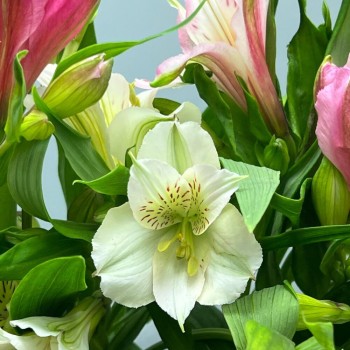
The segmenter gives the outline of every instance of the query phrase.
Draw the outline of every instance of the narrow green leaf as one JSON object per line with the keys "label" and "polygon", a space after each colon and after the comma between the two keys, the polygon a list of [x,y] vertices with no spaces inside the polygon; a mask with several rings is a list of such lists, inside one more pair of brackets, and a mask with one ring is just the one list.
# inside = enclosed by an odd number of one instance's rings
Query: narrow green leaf
{"label": "narrow green leaf", "polygon": [[49,140],[39,141],[33,141],[29,142],[24,140],[21,143],[17,144],[9,163],[7,180],[9,189],[16,202],[28,213],[34,216],[47,221],[49,220],[49,215],[45,206],[42,190],[42,173],[43,163]]}
{"label": "narrow green leaf", "polygon": [[300,14],[300,25],[298,31],[292,40],[288,47],[288,56],[289,60],[288,65],[287,92],[288,100],[287,100],[289,115],[289,123],[294,133],[300,140],[306,142],[309,137],[311,112],[314,103],[313,98],[313,91],[314,81],[319,67],[323,60],[327,44],[327,38],[325,30],[317,28],[312,23],[305,14],[306,4],[306,0],[299,0]]}
{"label": "narrow green leaf", "polygon": [[306,190],[310,187],[312,180],[311,178],[307,178],[303,183],[300,190],[300,195],[299,199],[293,199],[274,193],[271,202],[271,207],[282,213],[284,215],[288,217],[291,222],[293,226],[298,226],[300,218],[300,214],[302,209],[305,197]]}
{"label": "narrow green leaf", "polygon": [[189,331],[182,333],[182,332],[177,321],[171,317],[166,313],[154,302],[146,306],[152,318],[161,338],[169,350],[193,350],[193,340]]}
{"label": "narrow green leaf", "polygon": [[86,289],[85,278],[85,260],[79,256],[57,258],[45,262],[33,268],[22,280],[12,296],[10,314],[14,320],[32,316],[61,316],[64,311],[64,306],[70,298],[80,291]]}
{"label": "narrow green leaf", "polygon": [[333,326],[331,322],[324,322],[314,323],[308,322],[307,324],[309,329],[318,343],[320,348],[323,350],[335,350],[333,338]]}
{"label": "narrow green leaf", "polygon": [[223,167],[240,175],[248,175],[248,177],[239,183],[239,189],[236,193],[237,199],[245,222],[250,232],[252,232],[262,217],[266,210],[275,191],[279,184],[279,172],[267,168],[255,166],[222,158],[220,158]]}
{"label": "narrow green leaf", "polygon": [[85,223],[80,223],[71,221],[57,220],[51,220],[51,222],[55,230],[56,230],[61,234],[66,237],[74,239],[80,239],[88,242],[92,242],[91,241],[99,226],[95,224]]}
{"label": "narrow green leaf", "polygon": [[3,230],[12,226],[16,226],[17,208],[16,202],[13,199],[9,191],[7,184],[6,183],[2,185],[0,185],[0,214],[1,212],[0,219],[0,230]]}
{"label": "narrow green leaf", "polygon": [[331,241],[337,239],[342,239],[349,238],[350,232],[350,225],[334,225],[330,226],[324,226],[303,228],[289,231],[278,235],[266,237],[262,238],[259,242],[265,250],[275,250],[289,247],[297,245],[304,245],[318,242]]}
{"label": "narrow green leaf", "polygon": [[248,320],[245,327],[245,332],[247,340],[247,345],[245,349],[248,350],[294,350],[294,343],[289,339],[278,332],[272,329],[266,327],[253,320]]}
{"label": "narrow green leaf", "polygon": [[350,33],[350,28],[349,24],[350,20],[350,2],[347,0],[343,0],[340,8],[331,39],[327,47],[327,54],[330,54],[334,63],[339,66],[343,66],[347,61],[350,50],[350,43],[349,39]]}
{"label": "narrow green leaf", "polygon": [[203,0],[198,6],[192,14],[183,21],[172,27],[160,33],[150,36],[138,41],[107,43],[92,45],[82,49],[67,58],[60,63],[57,68],[55,72],[54,78],[61,74],[65,70],[72,65],[84,59],[97,54],[104,53],[106,54],[106,59],[114,57],[135,46],[142,44],[170,33],[177,30],[192,21],[192,20],[197,14],[204,5],[207,0]]}
{"label": "narrow green leaf", "polygon": [[224,316],[228,324],[237,349],[246,349],[247,343],[247,339],[245,335],[245,329],[247,321],[253,320],[270,329],[278,332],[282,335],[291,339],[295,332],[298,319],[299,309],[298,301],[295,297],[286,287],[278,285],[274,287],[261,290],[239,299],[235,302],[229,305],[222,306]]}
{"label": "narrow green leaf", "polygon": [[20,127],[23,115],[23,101],[26,95],[26,86],[25,79],[22,67],[20,63],[21,59],[25,57],[28,51],[20,51],[16,56],[14,62],[14,71],[15,83],[11,91],[8,109],[8,114],[6,123],[5,127],[6,137],[6,142],[18,142],[20,137]]}
{"label": "narrow green leaf", "polygon": [[127,186],[129,178],[129,169],[123,165],[119,164],[111,171],[105,175],[97,179],[90,181],[76,180],[75,183],[80,183],[84,184],[88,186],[95,191],[99,193],[110,195],[127,195]]}
{"label": "narrow green leaf", "polygon": [[64,150],[65,154],[73,169],[81,179],[85,180],[93,180],[103,176],[109,172],[109,169],[95,149],[93,147],[90,138],[82,136],[62,121],[55,117],[42,100],[35,89],[33,91],[33,95],[37,108],[46,114],[55,127],[55,135],[58,141]]}
{"label": "narrow green leaf", "polygon": [[15,245],[4,253],[0,255],[0,280],[20,280],[33,268],[42,263],[51,259],[60,257],[84,254],[88,254],[89,250],[89,245],[78,241],[69,239],[57,234],[50,232],[29,238]]}

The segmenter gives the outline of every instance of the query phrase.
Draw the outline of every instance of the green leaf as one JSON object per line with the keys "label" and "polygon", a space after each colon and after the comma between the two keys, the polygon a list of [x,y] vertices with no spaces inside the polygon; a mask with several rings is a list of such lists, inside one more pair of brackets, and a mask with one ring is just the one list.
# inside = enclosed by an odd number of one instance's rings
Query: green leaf
{"label": "green leaf", "polygon": [[207,74],[202,66],[198,64],[194,64],[187,67],[186,70],[188,75],[192,75],[192,79],[196,86],[199,94],[202,99],[207,103],[210,109],[214,112],[215,116],[220,123],[225,134],[225,140],[227,140],[227,144],[235,154],[236,150],[236,143],[234,133],[233,125],[230,108],[223,98],[217,87],[215,83]]}
{"label": "green leaf", "polygon": [[320,265],[327,248],[324,243],[315,243],[311,245],[300,245],[294,246],[292,254],[292,268],[295,281],[300,289],[306,294],[316,298],[322,298],[331,286],[331,282],[328,276],[323,274],[320,269]]}
{"label": "green leaf", "polygon": [[350,20],[350,2],[346,0],[343,0],[340,8],[331,39],[327,47],[327,51],[326,53],[331,55],[334,63],[339,66],[343,66],[347,61],[350,50],[350,43],[349,39],[350,33],[350,28],[349,24]]}
{"label": "green leaf", "polygon": [[299,0],[300,14],[300,25],[298,31],[292,40],[288,47],[288,56],[289,60],[288,67],[287,90],[288,101],[287,99],[289,115],[289,123],[294,133],[300,140],[305,142],[308,140],[311,124],[311,112],[314,103],[313,98],[313,90],[314,82],[318,69],[324,58],[327,42],[326,32],[315,27],[305,14],[306,0]]}
{"label": "green leaf", "polygon": [[244,334],[247,321],[253,320],[270,329],[278,332],[288,338],[292,338],[295,332],[298,319],[299,309],[299,305],[297,300],[293,294],[286,287],[278,285],[274,287],[265,289],[239,299],[233,303],[222,307],[224,316],[228,324],[237,349],[246,349],[247,339]]}
{"label": "green leaf", "polygon": [[21,143],[17,144],[9,163],[7,180],[9,189],[16,202],[28,213],[34,216],[47,221],[49,220],[49,215],[45,206],[42,190],[42,173],[43,163],[49,140],[39,141],[33,141],[29,142],[24,140]]}
{"label": "green leaf", "polygon": [[333,339],[333,326],[331,322],[314,323],[308,322],[307,324],[309,329],[314,336],[296,347],[296,350],[316,350],[320,349],[325,350],[335,350]]}
{"label": "green leaf", "polygon": [[58,234],[48,232],[44,234],[29,238],[15,245],[4,253],[0,255],[0,280],[20,280],[33,268],[42,263],[49,260],[60,257],[84,254],[88,255],[90,247],[88,244],[66,238]]}
{"label": "green leaf", "polygon": [[300,190],[300,199],[293,199],[274,193],[271,202],[271,207],[282,213],[284,215],[288,217],[291,222],[293,226],[298,226],[300,218],[301,210],[302,210],[306,191],[310,187],[312,180],[311,178],[307,178],[303,183]]}
{"label": "green leaf", "polygon": [[189,331],[188,330],[183,334],[181,330],[177,321],[171,317],[166,313],[154,302],[146,306],[152,318],[160,336],[165,344],[169,350],[193,350],[193,340]]}
{"label": "green leaf", "polygon": [[111,171],[105,175],[97,179],[90,181],[76,180],[75,183],[80,183],[84,184],[88,186],[96,192],[109,195],[127,195],[127,186],[129,178],[129,169],[123,165],[119,164]]}
{"label": "green leaf", "polygon": [[236,193],[237,198],[245,223],[250,231],[252,232],[262,217],[266,210],[275,191],[279,184],[279,172],[267,168],[255,166],[222,158],[220,158],[223,167],[240,175],[248,175],[248,177],[239,183],[239,189]]}
{"label": "green leaf", "polygon": [[294,350],[294,343],[289,339],[278,332],[272,329],[266,327],[253,320],[247,320],[245,328],[245,333],[247,340],[247,345],[246,350]]}
{"label": "green leaf", "polygon": [[85,260],[79,256],[52,259],[32,268],[19,284],[12,297],[10,313],[12,319],[14,320],[32,316],[61,316],[65,310],[64,307],[69,300],[78,292],[86,289],[85,278]]}
{"label": "green leaf", "polygon": [[7,184],[6,183],[0,186],[0,230],[3,230],[12,226],[16,226],[17,211],[17,207],[16,203],[13,199],[9,191]]}
{"label": "green leaf", "polygon": [[85,223],[80,223],[71,221],[57,220],[51,220],[51,222],[55,230],[56,230],[64,236],[69,238],[76,239],[80,239],[88,242],[92,242],[91,241],[99,226],[95,224]]}
{"label": "green leaf", "polygon": [[55,127],[55,136],[63,149],[66,157],[70,163],[73,169],[82,180],[92,180],[101,177],[109,172],[109,169],[92,145],[90,138],[80,135],[74,130],[62,121],[55,117],[42,100],[35,89],[33,89],[33,95],[37,108],[46,114]]}
{"label": "green leaf", "polygon": [[349,237],[350,231],[350,225],[333,225],[329,226],[325,226],[302,228],[294,230],[289,231],[278,235],[273,236],[265,237],[259,240],[259,242],[265,250],[275,250],[289,247],[297,245],[304,245],[318,242],[331,241],[337,239],[344,239]]}
{"label": "green leaf", "polygon": [[23,115],[23,101],[26,95],[26,86],[25,79],[22,67],[20,63],[21,59],[25,57],[28,51],[20,51],[16,56],[14,63],[14,71],[15,83],[11,91],[8,109],[8,114],[6,123],[5,127],[6,137],[6,142],[18,142],[20,137],[20,127]]}

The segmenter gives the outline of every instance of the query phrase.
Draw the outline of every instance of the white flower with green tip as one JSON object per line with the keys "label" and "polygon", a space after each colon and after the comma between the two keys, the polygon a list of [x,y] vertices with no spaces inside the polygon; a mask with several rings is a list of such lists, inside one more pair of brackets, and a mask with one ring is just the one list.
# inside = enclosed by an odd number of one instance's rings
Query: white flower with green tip
{"label": "white flower with green tip", "polygon": [[137,160],[133,159],[128,187],[129,202],[119,207],[111,209],[94,237],[92,257],[96,267],[96,275],[101,276],[101,288],[104,295],[121,304],[131,307],[137,307],[156,301],[162,309],[178,321],[181,328],[196,302],[206,305],[217,305],[233,302],[244,290],[249,279],[253,278],[262,261],[262,251],[253,234],[249,233],[238,210],[229,203],[230,197],[237,189],[237,183],[243,178],[220,167],[217,154],[210,136],[196,123],[163,122],[154,127],[145,137],[138,154]]}
{"label": "white flower with green tip", "polygon": [[[9,338],[10,343],[17,349],[22,350],[34,349],[43,350],[47,349],[56,350],[80,350],[89,349],[89,339],[98,323],[101,319],[105,311],[101,300],[91,297],[87,297],[80,302],[76,307],[63,317],[56,317],[36,316],[10,321],[11,326],[26,329],[31,328],[35,333],[35,335],[23,336],[17,336],[8,333],[2,336]],[[33,344],[29,342],[36,342],[37,346],[27,346]],[[1,348],[1,332],[0,334],[0,350]],[[20,345],[23,344],[23,347],[16,347]]]}

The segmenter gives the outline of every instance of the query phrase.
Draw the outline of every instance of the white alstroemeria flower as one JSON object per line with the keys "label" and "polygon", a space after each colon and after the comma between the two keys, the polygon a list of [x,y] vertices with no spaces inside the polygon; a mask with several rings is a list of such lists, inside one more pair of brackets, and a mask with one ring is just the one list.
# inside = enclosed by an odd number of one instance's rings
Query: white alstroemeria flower
{"label": "white alstroemeria flower", "polygon": [[30,349],[41,350],[55,350],[59,348],[55,348],[51,347],[50,342],[50,338],[48,337],[43,338],[38,336],[35,334],[23,335],[21,336],[10,333],[0,328],[0,350],[14,350],[12,349],[20,350],[26,350]]}
{"label": "white alstroemeria flower", "polygon": [[[29,349],[74,350],[89,350],[89,339],[98,323],[104,314],[105,311],[101,300],[93,297],[87,297],[80,302],[77,306],[66,315],[62,317],[52,317],[40,316],[30,317],[19,320],[10,321],[10,325],[19,327],[23,329],[31,328],[35,333],[37,338],[44,339],[50,344],[47,348],[39,348],[33,347]],[[29,347],[24,349],[28,350]]]}
{"label": "white alstroemeria flower", "polygon": [[96,267],[96,275],[101,276],[101,288],[104,295],[121,304],[131,307],[138,307],[154,301],[173,318],[177,319],[182,330],[184,322],[197,301],[205,305],[218,305],[233,302],[244,290],[249,279],[253,278],[262,261],[262,251],[253,234],[249,233],[241,215],[235,207],[228,203],[242,177],[226,170],[220,170],[218,158],[214,145],[210,137],[197,123],[191,122],[182,123],[164,122],[154,127],[145,137],[134,164],[131,168],[128,189],[129,202],[108,212],[101,226],[92,241],[93,247],[92,257]]}

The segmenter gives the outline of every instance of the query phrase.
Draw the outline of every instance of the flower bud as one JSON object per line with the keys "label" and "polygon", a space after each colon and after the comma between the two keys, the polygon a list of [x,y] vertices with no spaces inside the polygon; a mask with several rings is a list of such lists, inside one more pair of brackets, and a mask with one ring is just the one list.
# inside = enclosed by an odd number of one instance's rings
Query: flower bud
{"label": "flower bud", "polygon": [[284,175],[288,169],[290,159],[287,145],[284,140],[278,138],[276,139],[274,135],[270,141],[269,145],[266,146],[263,152],[263,165],[274,170],[280,171]]}
{"label": "flower bud", "polygon": [[107,88],[112,69],[113,61],[109,60],[105,61],[103,54],[88,58],[73,65],[51,82],[43,96],[44,101],[55,115],[61,118],[69,117],[84,110],[98,101],[102,96]]}
{"label": "flower bud", "polygon": [[318,217],[322,225],[335,225],[346,224],[350,206],[350,193],[347,184],[342,175],[328,159],[324,158],[323,159],[312,181],[312,196],[315,209]]}
{"label": "flower bud", "polygon": [[337,240],[332,243],[327,250],[322,260],[320,267],[321,271],[327,276],[334,281],[335,284],[338,285],[343,283],[350,279],[350,238],[345,240]]}
{"label": "flower bud", "polygon": [[25,117],[22,122],[20,128],[20,136],[24,137],[27,141],[38,140],[44,140],[50,137],[50,136],[55,130],[54,126],[48,119],[46,115],[42,112],[35,110],[33,110],[30,114]]}
{"label": "flower bud", "polygon": [[350,321],[350,308],[347,304],[338,303],[328,300],[318,300],[306,295],[302,294],[296,293],[299,304],[299,317],[297,327],[298,330],[306,329],[308,328],[305,322],[331,322],[335,324],[340,324],[345,323]]}

